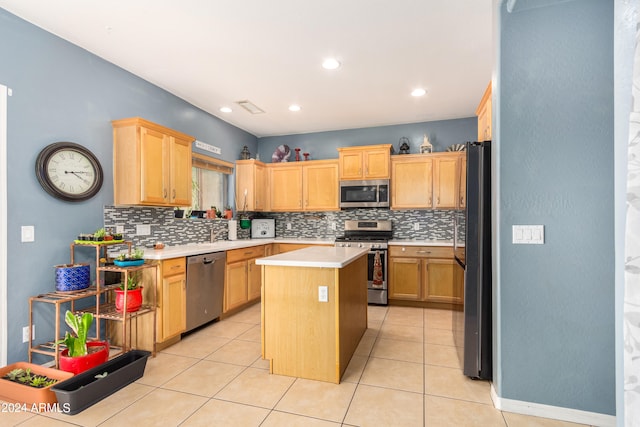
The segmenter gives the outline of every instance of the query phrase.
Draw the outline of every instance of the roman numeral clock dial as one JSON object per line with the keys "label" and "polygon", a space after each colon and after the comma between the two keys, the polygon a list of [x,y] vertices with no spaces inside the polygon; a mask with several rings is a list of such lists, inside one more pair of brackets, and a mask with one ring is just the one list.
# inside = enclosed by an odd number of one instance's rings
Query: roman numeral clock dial
{"label": "roman numeral clock dial", "polygon": [[86,200],[94,196],[100,190],[103,180],[103,173],[100,163],[93,153],[86,148],[78,144],[69,142],[57,142],[46,147],[39,153],[36,163],[36,175],[43,189],[53,196],[62,200],[74,202]]}

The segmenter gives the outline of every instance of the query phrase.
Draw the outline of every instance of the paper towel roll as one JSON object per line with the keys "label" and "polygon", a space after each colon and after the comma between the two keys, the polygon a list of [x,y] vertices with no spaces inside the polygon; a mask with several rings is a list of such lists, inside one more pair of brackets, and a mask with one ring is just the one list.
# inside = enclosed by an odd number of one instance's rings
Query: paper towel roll
{"label": "paper towel roll", "polygon": [[237,220],[229,220],[228,223],[228,239],[231,240],[237,240]]}

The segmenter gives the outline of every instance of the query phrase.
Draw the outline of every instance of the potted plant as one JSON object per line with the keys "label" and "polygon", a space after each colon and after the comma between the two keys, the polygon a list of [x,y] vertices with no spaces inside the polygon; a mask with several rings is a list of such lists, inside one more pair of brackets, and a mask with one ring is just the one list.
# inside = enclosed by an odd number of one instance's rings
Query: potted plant
{"label": "potted plant", "polygon": [[114,264],[118,266],[124,267],[129,266],[138,266],[144,263],[144,248],[134,248],[133,252],[127,253],[123,253],[117,256],[114,260]]}
{"label": "potted plant", "polygon": [[75,314],[68,310],[65,312],[65,321],[74,333],[67,331],[64,338],[57,343],[64,343],[67,348],[62,351],[60,355],[60,369],[64,371],[71,372],[75,374],[88,370],[107,361],[109,356],[109,344],[105,341],[95,341],[87,342],[87,338],[88,332],[93,322],[93,315],[89,313]]}
{"label": "potted plant", "polygon": [[232,219],[233,217],[233,212],[231,206],[227,205],[225,208],[224,213],[224,218],[228,219]]}
{"label": "potted plant", "polygon": [[103,241],[106,234],[106,230],[104,228],[100,228],[95,231],[93,237],[94,237],[94,241]]}
{"label": "potted plant", "polygon": [[185,210],[179,207],[175,207],[174,210],[174,217],[177,218],[183,218],[184,216]]}
{"label": "potted plant", "polygon": [[26,404],[37,404],[44,403],[51,404],[57,402],[56,396],[51,389],[55,385],[60,381],[63,381],[72,377],[72,373],[46,367],[36,364],[24,362],[17,362],[4,367],[0,368],[0,400],[17,403]]}
{"label": "potted plant", "polygon": [[134,312],[139,310],[142,304],[142,293],[143,287],[138,284],[138,275],[135,273],[131,273],[127,279],[127,283],[121,283],[119,289],[115,289],[116,296],[115,303],[116,310],[121,313],[126,306],[126,312]]}

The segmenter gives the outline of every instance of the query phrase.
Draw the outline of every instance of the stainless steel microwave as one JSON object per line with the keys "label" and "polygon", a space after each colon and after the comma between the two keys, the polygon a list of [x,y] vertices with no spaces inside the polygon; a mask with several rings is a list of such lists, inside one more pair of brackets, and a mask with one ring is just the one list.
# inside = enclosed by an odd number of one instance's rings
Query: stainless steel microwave
{"label": "stainless steel microwave", "polygon": [[382,179],[378,180],[340,181],[340,208],[357,208],[380,207],[390,207],[389,188],[389,179]]}

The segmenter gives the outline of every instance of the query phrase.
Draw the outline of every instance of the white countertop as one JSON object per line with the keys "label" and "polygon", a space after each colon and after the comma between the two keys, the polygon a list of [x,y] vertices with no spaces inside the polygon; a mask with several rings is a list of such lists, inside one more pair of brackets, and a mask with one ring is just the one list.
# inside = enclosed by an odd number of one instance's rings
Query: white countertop
{"label": "white countertop", "polygon": [[[172,246],[167,246],[163,249],[157,250],[150,248],[145,248],[144,258],[152,260],[161,260],[230,250],[275,243],[313,244],[314,245],[334,245],[334,239],[302,238],[279,238],[259,239],[243,239],[231,241],[225,240],[220,240],[213,243],[200,243]],[[389,245],[412,246],[442,246],[449,247],[453,246],[453,240],[408,240],[397,239],[389,241]],[[118,252],[110,252],[108,255],[113,256],[127,251],[120,251]]]}
{"label": "white countertop", "polygon": [[402,246],[432,246],[453,247],[453,240],[420,240],[406,239],[408,240],[400,239],[395,239],[388,242],[389,245]]}
{"label": "white countertop", "polygon": [[317,246],[302,249],[271,256],[264,258],[258,258],[255,263],[259,265],[276,266],[305,267],[330,268],[342,268],[368,252],[369,248],[354,248]]}
{"label": "white countertop", "polygon": [[[309,239],[277,238],[275,239],[243,239],[231,241],[225,240],[220,240],[213,243],[199,243],[171,246],[166,246],[162,249],[156,250],[152,248],[144,248],[144,258],[152,260],[161,260],[224,251],[274,243],[325,244],[333,245],[334,241],[325,239]],[[116,252],[110,252],[108,256],[115,256],[120,253],[126,253],[126,251],[118,251]]]}

